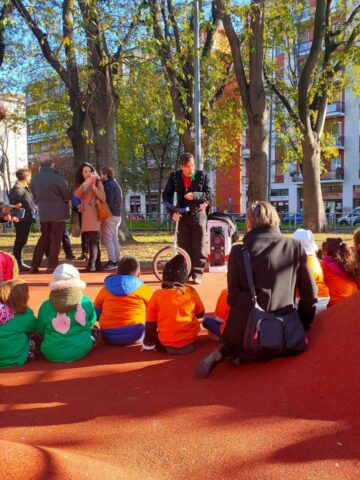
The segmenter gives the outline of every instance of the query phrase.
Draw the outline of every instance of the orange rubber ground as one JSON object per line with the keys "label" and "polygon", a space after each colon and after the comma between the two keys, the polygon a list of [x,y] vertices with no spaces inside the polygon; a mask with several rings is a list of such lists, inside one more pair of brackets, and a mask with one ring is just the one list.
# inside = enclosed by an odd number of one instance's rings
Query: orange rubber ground
{"label": "orange rubber ground", "polygon": [[[220,365],[207,380],[194,379],[193,369],[196,362],[215,346],[203,333],[193,354],[177,357],[151,352],[141,352],[139,346],[121,348],[99,345],[87,358],[72,364],[52,364],[44,360],[21,367],[0,370],[0,445],[1,451],[0,480],[85,480],[181,479],[274,480],[360,480],[360,293],[318,316],[310,335],[310,348],[303,356],[287,359],[277,359],[269,363],[234,366],[230,364]],[[197,287],[208,312],[213,312],[218,293],[225,285],[225,275],[207,273],[201,286]],[[36,311],[48,293],[49,275],[22,275],[31,285],[31,307]],[[93,299],[102,283],[105,274],[85,274],[81,277],[88,283],[86,293]],[[159,286],[151,274],[142,277],[153,289]]]}

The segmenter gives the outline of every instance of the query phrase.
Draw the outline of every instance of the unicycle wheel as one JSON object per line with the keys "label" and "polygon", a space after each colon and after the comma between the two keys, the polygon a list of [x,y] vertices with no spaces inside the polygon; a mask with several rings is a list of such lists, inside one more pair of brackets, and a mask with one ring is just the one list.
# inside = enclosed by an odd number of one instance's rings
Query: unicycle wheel
{"label": "unicycle wheel", "polygon": [[163,270],[166,263],[177,255],[180,254],[185,258],[187,266],[188,274],[190,274],[191,268],[191,260],[187,252],[180,247],[176,247],[168,246],[160,250],[155,256],[153,260],[153,270],[158,280],[162,281]]}

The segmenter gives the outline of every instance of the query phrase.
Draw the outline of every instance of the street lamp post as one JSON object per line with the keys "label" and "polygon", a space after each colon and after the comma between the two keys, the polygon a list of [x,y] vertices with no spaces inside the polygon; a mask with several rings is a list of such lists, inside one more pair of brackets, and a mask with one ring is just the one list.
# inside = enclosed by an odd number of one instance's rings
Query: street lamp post
{"label": "street lamp post", "polygon": [[200,42],[199,21],[199,0],[194,0],[194,69],[194,99],[195,133],[195,154],[196,168],[201,170],[202,164],[201,141],[201,117],[200,112],[201,108],[200,85],[200,60],[199,51]]}

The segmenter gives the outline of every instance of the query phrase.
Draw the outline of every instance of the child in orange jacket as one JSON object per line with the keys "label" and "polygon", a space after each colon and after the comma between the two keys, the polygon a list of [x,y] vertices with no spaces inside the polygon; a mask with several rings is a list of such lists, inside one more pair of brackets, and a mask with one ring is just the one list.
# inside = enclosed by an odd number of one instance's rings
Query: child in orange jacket
{"label": "child in orange jacket", "polygon": [[323,245],[323,252],[322,265],[325,282],[329,289],[330,297],[329,306],[336,304],[354,293],[358,291],[359,267],[354,251],[340,238],[327,238]]}
{"label": "child in orange jacket", "polygon": [[215,340],[219,340],[222,333],[225,327],[228,318],[229,308],[227,302],[228,290],[224,288],[221,292],[218,298],[215,310],[215,315],[210,317],[205,317],[203,321],[203,327],[207,329],[209,337]]}
{"label": "child in orange jacket", "polygon": [[139,279],[140,269],[139,261],[134,256],[125,256],[119,262],[116,274],[106,277],[104,285],[99,292],[94,303],[100,325],[101,333],[102,337],[106,343],[116,345],[129,345],[142,339],[145,331],[146,309],[153,292],[143,281]]}
{"label": "child in orange jacket", "polygon": [[188,274],[186,262],[182,255],[177,255],[164,266],[162,289],[155,291],[149,303],[147,310],[147,317],[144,343],[144,350],[151,350],[155,349],[172,354],[182,354],[191,353],[194,348],[194,343],[200,330],[199,318],[203,317],[204,311],[204,306],[196,290],[190,286],[186,285]]}

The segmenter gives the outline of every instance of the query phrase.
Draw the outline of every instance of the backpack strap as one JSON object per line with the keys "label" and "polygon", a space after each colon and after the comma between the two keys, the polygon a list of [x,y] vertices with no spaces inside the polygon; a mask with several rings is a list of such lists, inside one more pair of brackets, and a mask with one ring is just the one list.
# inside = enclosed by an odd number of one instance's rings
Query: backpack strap
{"label": "backpack strap", "polygon": [[251,261],[249,251],[247,247],[246,246],[242,246],[241,251],[244,263],[247,279],[251,294],[251,296],[253,304],[257,303],[257,298],[254,283],[252,271],[251,266]]}

